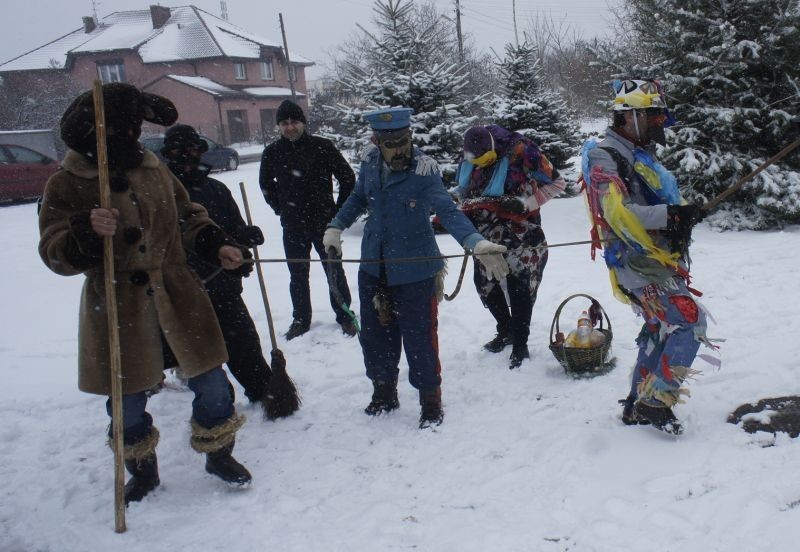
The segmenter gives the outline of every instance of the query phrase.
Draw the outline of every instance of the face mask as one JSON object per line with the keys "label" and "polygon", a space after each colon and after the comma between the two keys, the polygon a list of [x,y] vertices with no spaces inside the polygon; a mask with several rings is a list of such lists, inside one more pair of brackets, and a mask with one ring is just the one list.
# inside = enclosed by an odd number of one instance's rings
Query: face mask
{"label": "face mask", "polygon": [[183,148],[181,149],[173,149],[169,151],[167,157],[171,163],[180,165],[195,166],[199,164],[201,155],[199,148]]}
{"label": "face mask", "polygon": [[649,141],[654,142],[663,146],[667,145],[666,144],[666,140],[665,133],[663,127],[649,127],[646,134]]}
{"label": "face mask", "polygon": [[411,134],[410,130],[407,129],[399,132],[377,136],[378,147],[380,148],[383,159],[393,171],[400,171],[407,170],[411,163],[411,155],[412,151]]}
{"label": "face mask", "polygon": [[478,157],[468,158],[469,162],[481,168],[487,167],[495,163],[497,159],[497,153],[493,150],[491,150]]}
{"label": "face mask", "polygon": [[485,168],[495,163],[497,159],[497,154],[495,150],[495,143],[494,138],[489,132],[489,136],[491,143],[491,148],[483,154],[477,157],[476,157],[471,153],[465,150],[464,155],[465,159],[471,163],[481,168]]}
{"label": "face mask", "polygon": [[113,126],[110,123],[107,127],[106,143],[109,165],[113,167],[126,168],[132,168],[138,166],[141,162],[143,158],[143,153],[142,148],[138,142],[138,138],[140,134],[140,127]]}
{"label": "face mask", "polygon": [[648,127],[647,130],[647,138],[651,141],[659,144],[663,146],[666,145],[666,139],[664,131],[664,125],[667,120],[666,114],[660,110],[655,110],[652,112],[648,111],[647,118]]}

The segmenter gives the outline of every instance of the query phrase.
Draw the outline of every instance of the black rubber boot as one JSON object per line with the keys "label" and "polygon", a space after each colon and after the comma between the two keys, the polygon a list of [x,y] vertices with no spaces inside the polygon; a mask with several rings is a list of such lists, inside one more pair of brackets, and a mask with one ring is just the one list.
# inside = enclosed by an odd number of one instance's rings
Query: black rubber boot
{"label": "black rubber boot", "polygon": [[286,341],[291,340],[304,334],[308,332],[310,328],[310,324],[305,323],[300,320],[295,319],[290,326],[285,335]]}
{"label": "black rubber boot", "polygon": [[232,486],[241,487],[249,485],[252,481],[252,477],[248,470],[231,455],[235,444],[231,444],[212,453],[208,453],[205,468],[207,472],[216,476]]}
{"label": "black rubber boot", "polygon": [[125,485],[124,490],[124,497],[126,505],[132,502],[139,502],[148,494],[160,485],[156,455],[155,452],[139,460],[124,460],[125,467],[132,476]]}
{"label": "black rubber boot", "polygon": [[492,353],[498,353],[504,350],[508,346],[512,344],[512,337],[510,332],[498,332],[496,336],[490,341],[483,345],[483,349]]}
{"label": "black rubber boot", "polygon": [[397,382],[386,382],[378,380],[373,380],[373,393],[371,401],[364,411],[367,415],[374,416],[397,409],[400,406],[397,394]]}
{"label": "black rubber boot", "polygon": [[442,425],[444,415],[442,407],[441,394],[441,388],[437,388],[427,391],[419,391],[421,410],[419,424],[419,428],[422,429]]}
{"label": "black rubber boot", "polygon": [[509,358],[509,369],[516,369],[520,367],[524,360],[530,358],[530,354],[528,349],[527,344],[515,344],[513,347],[512,352]]}
{"label": "black rubber boot", "polygon": [[339,324],[344,334],[350,337],[353,337],[357,335],[357,329],[354,323],[350,320],[345,320]]}
{"label": "black rubber boot", "polygon": [[634,411],[635,398],[630,395],[626,399],[622,399],[617,402],[623,406],[623,411],[621,416],[622,422],[626,425],[649,425],[650,422],[637,416]]}
{"label": "black rubber boot", "polygon": [[669,407],[663,406],[651,406],[638,400],[634,405],[633,411],[636,417],[640,420],[644,420],[652,424],[655,428],[672,435],[680,435],[683,431],[682,425]]}

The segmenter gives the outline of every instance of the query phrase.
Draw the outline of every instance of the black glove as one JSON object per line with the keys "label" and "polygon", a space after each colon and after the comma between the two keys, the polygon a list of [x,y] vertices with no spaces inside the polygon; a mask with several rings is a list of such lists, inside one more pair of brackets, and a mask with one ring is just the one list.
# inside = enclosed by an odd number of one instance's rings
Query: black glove
{"label": "black glove", "polygon": [[104,254],[104,238],[93,231],[90,220],[90,211],[81,211],[71,215],[68,222],[71,235],[78,247],[80,253],[86,256],[102,259]]}
{"label": "black glove", "polygon": [[247,226],[241,233],[242,239],[245,245],[251,246],[257,246],[262,245],[265,241],[264,235],[261,230],[258,226]]}
{"label": "black glove", "polygon": [[232,276],[247,277],[252,273],[254,266],[254,262],[248,262],[248,260],[252,260],[253,256],[249,249],[241,248],[241,251],[245,262],[237,269],[225,271]]}
{"label": "black glove", "polygon": [[503,196],[500,202],[500,206],[504,211],[516,214],[523,214],[526,210],[524,204],[517,197],[513,196]]}
{"label": "black glove", "polygon": [[695,204],[689,204],[685,205],[668,205],[668,215],[670,219],[678,219],[683,221],[691,227],[702,221],[706,217],[706,212],[699,206]]}
{"label": "black glove", "polygon": [[683,254],[687,251],[691,238],[692,228],[704,218],[706,214],[697,204],[688,204],[686,205],[668,205],[668,219],[666,231],[670,242],[671,251]]}

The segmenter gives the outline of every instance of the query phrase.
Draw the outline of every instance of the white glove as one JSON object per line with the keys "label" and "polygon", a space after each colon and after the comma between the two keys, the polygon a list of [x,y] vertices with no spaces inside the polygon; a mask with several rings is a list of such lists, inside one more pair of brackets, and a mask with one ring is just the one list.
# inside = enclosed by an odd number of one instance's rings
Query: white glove
{"label": "white glove", "polygon": [[342,242],[341,238],[342,230],[334,227],[328,227],[323,236],[323,244],[326,254],[330,248],[335,249],[337,255],[341,258],[342,256]]}
{"label": "white glove", "polygon": [[508,263],[502,255],[507,249],[505,246],[494,243],[484,239],[478,242],[474,247],[473,252],[485,268],[488,278],[500,281],[508,275],[509,271]]}

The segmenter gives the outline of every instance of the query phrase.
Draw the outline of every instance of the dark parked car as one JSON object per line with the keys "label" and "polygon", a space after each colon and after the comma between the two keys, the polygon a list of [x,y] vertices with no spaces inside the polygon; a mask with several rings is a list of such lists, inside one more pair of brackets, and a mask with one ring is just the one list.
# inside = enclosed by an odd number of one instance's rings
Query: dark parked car
{"label": "dark parked car", "polygon": [[[239,164],[239,158],[238,153],[234,149],[218,144],[206,136],[200,135],[200,138],[208,144],[208,151],[202,155],[201,160],[204,163],[211,166],[212,170],[234,170],[238,168]],[[154,152],[163,161],[165,161],[161,153],[164,140],[163,134],[158,136],[143,138],[140,141],[146,148]]]}
{"label": "dark parked car", "polygon": [[23,146],[4,144],[0,144],[0,205],[38,200],[42,195],[47,179],[60,167],[58,162],[42,154]]}

